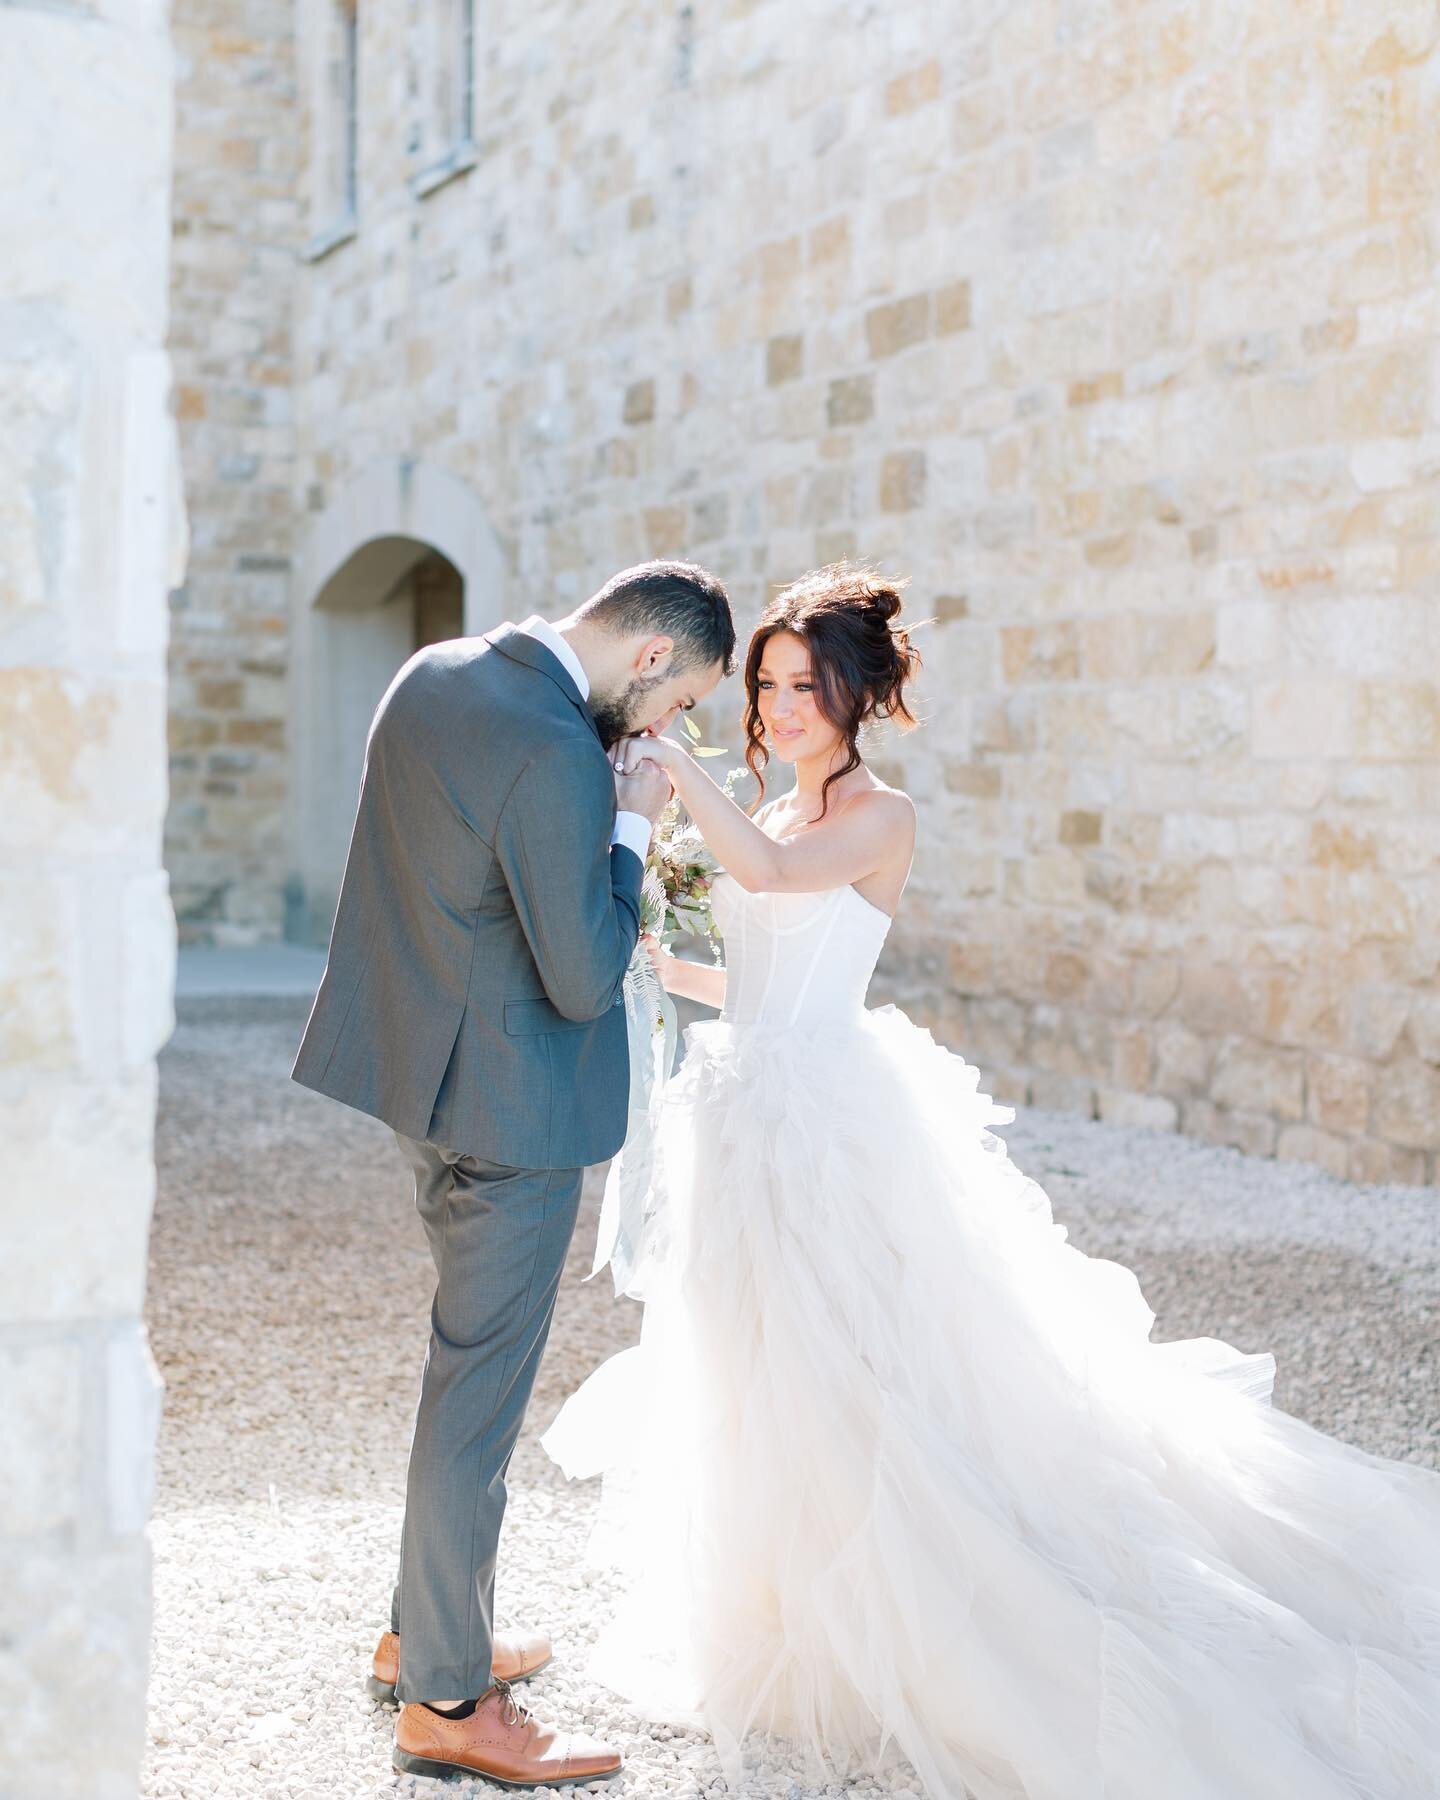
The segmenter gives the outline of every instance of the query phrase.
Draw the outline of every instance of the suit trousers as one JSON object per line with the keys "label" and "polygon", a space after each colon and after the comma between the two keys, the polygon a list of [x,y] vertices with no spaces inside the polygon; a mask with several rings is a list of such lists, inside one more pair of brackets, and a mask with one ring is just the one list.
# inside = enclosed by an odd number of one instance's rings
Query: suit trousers
{"label": "suit trousers", "polygon": [[516,1169],[395,1134],[414,1174],[416,1200],[438,1276],[409,1464],[398,1583],[394,1591],[391,1623],[401,1642],[397,1697],[403,1701],[469,1699],[491,1685],[494,1587],[499,1535],[507,1497],[506,1476],[544,1349],[579,1205],[582,1169]]}

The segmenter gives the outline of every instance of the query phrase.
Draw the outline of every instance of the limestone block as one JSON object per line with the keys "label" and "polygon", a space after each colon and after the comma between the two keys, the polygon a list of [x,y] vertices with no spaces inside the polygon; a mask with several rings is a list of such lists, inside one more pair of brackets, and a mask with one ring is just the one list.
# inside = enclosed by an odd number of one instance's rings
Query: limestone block
{"label": "limestone block", "polygon": [[887,116],[893,117],[909,112],[939,97],[941,84],[941,67],[938,60],[932,59],[922,65],[893,78],[887,83],[884,94],[884,109]]}
{"label": "limestone block", "polygon": [[1130,989],[1136,1011],[1141,1018],[1152,1018],[1166,1010],[1179,992],[1181,984],[1181,965],[1175,959],[1161,955],[1148,956],[1131,964]]}
{"label": "limestone block", "polygon": [[1163,1095],[1128,1091],[1101,1081],[1095,1088],[1095,1117],[1106,1123],[1119,1126],[1169,1132],[1176,1130],[1181,1115],[1175,1101]]}
{"label": "limestone block", "polygon": [[1306,1057],[1307,1117],[1328,1133],[1350,1137],[1364,1133],[1368,1129],[1372,1090],[1378,1075],[1383,1080],[1383,1071],[1366,1059],[1335,1054],[1311,1054]]}
{"label": "limestone block", "polygon": [[1317,820],[1310,827],[1306,848],[1307,860],[1320,866],[1352,871],[1363,868],[1374,868],[1378,860],[1377,836],[1373,831],[1343,822]]}
{"label": "limestone block", "polygon": [[875,383],[869,374],[852,374],[833,380],[826,394],[826,422],[832,429],[846,425],[865,425],[875,414]]}
{"label": "limestone block", "polygon": [[928,336],[930,329],[931,303],[929,294],[915,294],[872,308],[864,315],[869,354],[876,359],[893,356]]}
{"label": "limestone block", "polygon": [[1097,729],[1090,748],[1108,742],[1118,750],[1143,755],[1169,756],[1174,750],[1177,695],[1167,687],[1130,690],[1110,690],[1075,697],[1082,706],[1089,703],[1096,707]]}
{"label": "limestone block", "polygon": [[70,509],[36,477],[37,470],[62,468],[76,459],[82,380],[77,351],[51,309],[29,298],[0,303],[0,379],[5,394],[6,430],[0,437],[0,532],[8,549],[0,575],[0,624],[12,629],[23,614],[35,615],[54,604],[62,574]]}
{"label": "limestone block", "polygon": [[159,1421],[162,1384],[150,1351],[145,1327],[135,1319],[107,1333],[103,1353],[103,1402],[105,1423],[103,1505],[108,1532],[117,1540],[140,1537],[148,1524],[154,1500],[156,1439]]}
{"label": "limestone block", "polygon": [[47,853],[95,856],[114,853],[155,829],[163,815],[165,791],[163,764],[158,754],[164,735],[163,686],[158,677],[89,675],[48,667],[0,666],[0,713],[8,727],[0,739],[0,845],[12,852],[43,848]]}
{"label": "limestone block", "polygon": [[1182,676],[1198,674],[1214,663],[1216,650],[1216,624],[1213,612],[1163,613],[1143,619],[1140,624],[1142,673],[1147,676]]}
{"label": "limestone block", "polygon": [[1186,962],[1180,967],[1178,985],[1173,1004],[1174,1014],[1181,1023],[1199,1035],[1223,1035],[1233,1033],[1249,1013],[1245,993],[1239,977],[1232,969],[1213,964]]}
{"label": "limestone block", "polygon": [[1393,1057],[1410,1017],[1416,997],[1402,989],[1371,985],[1359,988],[1347,995],[1343,1011],[1346,1045],[1360,1056],[1383,1064]]}
{"label": "limestone block", "polygon": [[1440,665],[1440,629],[1431,600],[1417,596],[1381,594],[1358,597],[1319,598],[1303,606],[1290,607],[1285,619],[1284,642],[1287,661],[1294,667],[1315,667],[1354,678],[1379,678],[1376,691],[1383,695],[1383,678],[1413,676]]}
{"label": "limestone block", "polygon": [[950,114],[951,143],[957,155],[963,157],[982,149],[1004,135],[1009,125],[1009,105],[1006,85],[1001,82],[983,82],[969,85],[954,99]]}
{"label": "limestone block", "polygon": [[1412,440],[1398,438],[1373,441],[1357,445],[1350,452],[1350,470],[1356,486],[1363,493],[1377,493],[1407,487],[1416,476],[1419,459],[1416,443]]}
{"label": "limestone block", "polygon": [[1095,681],[1133,679],[1140,674],[1141,634],[1134,619],[1120,613],[1081,618],[1076,627],[1081,661],[1086,677]]}
{"label": "limestone block", "polygon": [[622,414],[625,423],[632,426],[651,422],[655,419],[656,405],[656,392],[654,379],[647,378],[630,384],[625,391]]}
{"label": "limestone block", "polygon": [[1040,1070],[1032,1074],[1028,1082],[1028,1104],[1043,1109],[1077,1114],[1086,1118],[1097,1117],[1095,1085],[1084,1076],[1049,1070]]}
{"label": "limestone block", "polygon": [[1204,1092],[1209,1083],[1213,1054],[1212,1040],[1178,1025],[1162,1023],[1153,1033],[1154,1073],[1153,1085],[1162,1093],[1174,1096]]}
{"label": "limestone block", "polygon": [[[0,1317],[31,1321],[134,1316],[144,1293],[146,1232],[153,1198],[154,1177],[151,1144],[155,1091],[153,1069],[125,1081],[96,1084],[65,1080],[17,1080],[0,1095],[0,1135],[6,1147],[6,1183],[0,1198],[0,1227],[9,1248],[0,1270]],[[105,1144],[103,1166],[92,1180],[74,1179],[88,1146]]]}
{"label": "limestone block", "polygon": [[1243,748],[1250,723],[1250,696],[1244,685],[1221,676],[1204,679],[1192,678],[1176,690],[1173,741],[1176,752],[1183,757],[1211,759],[1227,755],[1235,758]]}
{"label": "limestone block", "polygon": [[802,334],[788,334],[770,339],[766,347],[766,383],[773,387],[794,380],[802,373],[804,362],[804,339]]}
{"label": "limestone block", "polygon": [[1161,852],[1168,860],[1189,861],[1210,858],[1230,859],[1236,855],[1238,842],[1237,821],[1232,818],[1195,812],[1180,812],[1167,815],[1162,824]]}
{"label": "limestone block", "polygon": [[647,555],[651,557],[674,557],[682,555],[685,549],[687,518],[686,509],[682,506],[656,506],[645,508],[643,514],[644,541],[647,547]]}
{"label": "limestone block", "polygon": [[1102,838],[1103,828],[1103,815],[1096,812],[1061,812],[1060,817],[1060,842],[1081,848],[1087,844],[1098,844]]}
{"label": "limestone block", "polygon": [[1346,872],[1337,879],[1330,921],[1338,931],[1343,942],[1351,944],[1364,940],[1410,941],[1415,933],[1417,920],[1414,905],[1403,884],[1373,870],[1360,869]]}
{"label": "limestone block", "polygon": [[1433,1169],[1427,1167],[1427,1154],[1422,1150],[1410,1150],[1374,1137],[1352,1141],[1347,1176],[1352,1182],[1385,1184],[1402,1183],[1420,1185],[1432,1177]]}
{"label": "limestone block", "polygon": [[1003,772],[998,766],[946,758],[944,762],[944,784],[949,792],[977,799],[999,799],[1003,792]]}
{"label": "limestone block", "polygon": [[[150,1554],[144,1538],[136,1537],[112,1546],[85,1552],[6,1546],[0,1549],[0,1584],[6,1596],[7,1633],[0,1641],[0,1679],[25,1730],[0,1733],[0,1792],[18,1797],[43,1794],[46,1800],[133,1800],[143,1746],[150,1621]],[[44,1749],[37,1768],[37,1747]]]}
{"label": "limestone block", "polygon": [[1405,681],[1361,681],[1354,685],[1356,753],[1362,756],[1403,759],[1440,754],[1440,684],[1428,679]]}
{"label": "limestone block", "polygon": [[1028,898],[1035,904],[1043,906],[1082,906],[1084,902],[1084,866],[1081,858],[1070,851],[1058,849],[1032,854],[1025,859],[1025,890]]}
{"label": "limestone block", "polygon": [[1431,423],[1431,374],[1428,348],[1395,349],[1341,365],[1336,381],[1335,418],[1338,429],[1357,438],[1389,438],[1419,433]]}
{"label": "limestone block", "polygon": [[1267,1156],[1273,1155],[1278,1133],[1276,1122],[1267,1115],[1217,1106],[1206,1098],[1193,1098],[1181,1102],[1180,1110],[1180,1130],[1205,1142],[1234,1147],[1249,1155]]}
{"label": "limestone block", "polygon": [[947,284],[937,291],[935,297],[935,331],[942,336],[968,330],[973,322],[973,301],[972,284],[968,279]]}
{"label": "limestone block", "polygon": [[926,457],[924,451],[913,450],[888,454],[880,466],[879,503],[883,512],[914,512],[924,505],[926,493]]}
{"label": "limestone block", "polygon": [[1418,1055],[1427,1063],[1440,1067],[1440,998],[1433,994],[1417,994],[1408,1017],[1409,1037]]}
{"label": "limestone block", "polygon": [[1317,1165],[1325,1169],[1337,1179],[1344,1180],[1349,1174],[1352,1146],[1349,1139],[1324,1132],[1303,1124],[1289,1124],[1280,1129],[1276,1138],[1275,1153],[1277,1160],[1293,1160]]}
{"label": "limestone block", "polygon": [[1371,1116],[1372,1130],[1390,1143],[1406,1148],[1430,1151],[1440,1149],[1440,1071],[1430,1064],[1410,1056],[1401,1056],[1391,1061],[1376,1079]]}
{"label": "limestone block", "polygon": [[1348,754],[1352,741],[1352,687],[1341,679],[1317,677],[1308,681],[1286,680],[1259,683],[1253,691],[1250,748],[1254,757],[1292,759],[1299,757],[1333,758]]}
{"label": "limestone block", "polygon": [[0,1072],[62,1070],[76,1066],[81,1055],[78,920],[69,885],[54,879],[14,876],[0,879]]}
{"label": "limestone block", "polygon": [[1068,1002],[1087,995],[1091,989],[1093,972],[1090,959],[1087,955],[1077,950],[1057,949],[1045,956],[1042,990],[1048,999],[1058,1002]]}
{"label": "limestone block", "polygon": [[1079,638],[1076,626],[1072,621],[1061,621],[1051,625],[1002,627],[999,636],[1002,674],[1006,683],[1075,681],[1079,675]]}
{"label": "limestone block", "polygon": [[[1307,1046],[1313,1050],[1340,1047],[1344,1040],[1343,1003],[1346,991],[1344,979],[1331,963],[1301,958],[1299,969],[1278,969],[1265,982],[1263,1000],[1256,1014],[1259,1029],[1265,1037],[1283,1043]],[[1247,971],[1247,979],[1252,980],[1258,971]]]}
{"label": "limestone block", "polygon": [[1043,710],[1032,718],[1015,705],[992,704],[982,707],[977,714],[976,747],[1020,753],[1038,746],[1053,754],[1083,756],[1093,755],[1110,740],[1113,726],[1109,695],[1095,691],[1072,691],[1061,688],[1046,691]]}
{"label": "limestone block", "polygon": [[977,995],[969,1004],[967,1011],[968,1028],[966,1040],[968,1055],[977,1060],[983,1058],[1008,1064],[1019,1062],[1026,1033],[1026,1010],[1015,1001],[1002,996]]}
{"label": "limestone block", "polygon": [[1118,1028],[1113,1034],[1109,1073],[1111,1079],[1121,1089],[1138,1092],[1150,1090],[1156,1061],[1156,1042],[1150,1030],[1142,1025]]}
{"label": "limestone block", "polygon": [[87,1503],[82,1484],[83,1460],[84,1357],[81,1343],[43,1339],[27,1341],[8,1327],[0,1329],[0,1465],[7,1473],[0,1490],[0,1541],[42,1538],[61,1544],[79,1527]]}

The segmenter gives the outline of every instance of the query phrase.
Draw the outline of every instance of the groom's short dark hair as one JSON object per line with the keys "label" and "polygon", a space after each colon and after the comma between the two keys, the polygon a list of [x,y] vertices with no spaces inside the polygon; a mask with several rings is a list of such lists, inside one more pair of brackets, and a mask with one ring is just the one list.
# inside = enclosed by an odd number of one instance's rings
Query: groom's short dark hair
{"label": "groom's short dark hair", "polygon": [[720,580],[698,565],[674,560],[653,560],[619,572],[578,609],[581,615],[617,634],[664,633],[675,640],[672,674],[721,663],[726,676],[734,674],[736,636],[728,597]]}

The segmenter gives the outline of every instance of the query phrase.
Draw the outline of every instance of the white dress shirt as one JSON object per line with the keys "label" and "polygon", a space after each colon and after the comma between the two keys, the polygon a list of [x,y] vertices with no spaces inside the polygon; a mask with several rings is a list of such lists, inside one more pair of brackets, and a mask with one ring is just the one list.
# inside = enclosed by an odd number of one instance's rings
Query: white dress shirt
{"label": "white dress shirt", "polygon": [[[582,700],[588,699],[590,688],[588,677],[576,653],[551,623],[538,614],[533,614],[520,622],[517,628],[536,639],[555,655],[570,675],[579,690]],[[648,857],[652,828],[651,822],[644,814],[620,808],[617,812],[610,845],[622,844],[637,855],[643,864]]]}

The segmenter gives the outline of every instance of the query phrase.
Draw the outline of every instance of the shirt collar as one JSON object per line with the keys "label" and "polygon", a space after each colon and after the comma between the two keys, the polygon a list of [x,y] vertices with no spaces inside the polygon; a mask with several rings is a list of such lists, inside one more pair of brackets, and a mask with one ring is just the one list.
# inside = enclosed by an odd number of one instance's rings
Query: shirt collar
{"label": "shirt collar", "polygon": [[518,624],[517,629],[535,638],[554,654],[570,675],[579,691],[582,701],[588,700],[590,684],[582,664],[573,649],[551,623],[538,614],[532,614]]}

